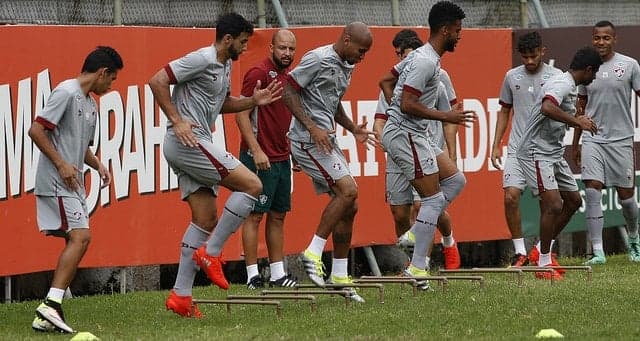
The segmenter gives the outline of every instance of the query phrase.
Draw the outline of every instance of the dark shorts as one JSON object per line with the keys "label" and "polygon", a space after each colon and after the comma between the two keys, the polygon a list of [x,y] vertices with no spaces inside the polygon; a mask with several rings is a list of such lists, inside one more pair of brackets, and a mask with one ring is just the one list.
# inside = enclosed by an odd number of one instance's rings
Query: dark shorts
{"label": "dark shorts", "polygon": [[248,168],[257,174],[263,185],[263,191],[258,198],[254,208],[254,212],[266,213],[270,211],[281,212],[286,212],[291,210],[291,190],[292,186],[291,177],[291,164],[290,160],[275,162],[271,163],[271,168],[268,170],[263,170],[257,171],[252,156],[246,151],[241,151],[239,157],[240,161]]}

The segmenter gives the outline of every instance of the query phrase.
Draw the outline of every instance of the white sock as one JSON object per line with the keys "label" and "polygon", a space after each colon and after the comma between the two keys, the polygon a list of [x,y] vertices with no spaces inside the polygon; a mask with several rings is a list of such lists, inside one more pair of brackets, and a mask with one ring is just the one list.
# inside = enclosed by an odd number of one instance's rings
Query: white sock
{"label": "white sock", "polygon": [[455,242],[452,232],[451,233],[449,236],[442,236],[442,242],[443,246],[448,248],[453,246]]}
{"label": "white sock", "polygon": [[427,256],[426,259],[426,266],[425,270],[427,270],[427,272],[430,268],[430,256]]}
{"label": "white sock", "polygon": [[271,280],[274,281],[279,279],[285,276],[286,274],[284,270],[284,265],[282,261],[278,261],[280,262],[271,263],[270,266],[270,272]]}
{"label": "white sock", "polygon": [[524,242],[524,238],[515,238],[517,239],[512,239],[514,245],[515,253],[515,254],[526,255],[526,250]]}
{"label": "white sock", "polygon": [[314,235],[311,242],[307,248],[308,251],[317,256],[322,256],[325,244],[326,244],[327,240],[320,237],[314,234]]}
{"label": "white sock", "polygon": [[332,269],[331,274],[332,276],[341,277],[346,277],[348,274],[347,269],[348,259],[346,258],[341,259],[333,258],[332,263]]}
{"label": "white sock", "polygon": [[[552,239],[550,245],[550,253],[551,251],[552,250],[555,243],[555,239]],[[536,247],[540,253],[541,250],[541,243],[539,240],[536,245]]]}
{"label": "white sock", "polygon": [[594,253],[597,251],[604,252],[603,247],[603,243],[600,239],[600,241],[597,241],[592,244],[592,248]]}
{"label": "white sock", "polygon": [[539,266],[541,267],[544,266],[551,264],[551,252],[544,254],[541,253],[539,258],[538,265]]}
{"label": "white sock", "polygon": [[249,265],[246,267],[247,273],[247,283],[254,277],[259,275],[258,269],[258,265],[256,264],[251,264],[253,265]]}
{"label": "white sock", "polygon": [[47,298],[55,302],[60,303],[62,302],[64,296],[65,290],[66,289],[60,289],[52,287],[51,287],[46,297]]}

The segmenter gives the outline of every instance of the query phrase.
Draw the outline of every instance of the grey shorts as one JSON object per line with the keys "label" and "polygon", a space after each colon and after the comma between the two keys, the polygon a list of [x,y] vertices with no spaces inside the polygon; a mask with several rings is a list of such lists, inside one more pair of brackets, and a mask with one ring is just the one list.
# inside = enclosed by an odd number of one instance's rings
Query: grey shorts
{"label": "grey shorts", "polygon": [[503,188],[514,187],[519,189],[524,190],[526,186],[526,182],[523,170],[515,155],[510,154],[505,158],[505,162],[503,172]]}
{"label": "grey shorts", "polygon": [[209,141],[199,138],[197,147],[188,147],[183,145],[172,135],[166,134],[164,143],[163,152],[166,159],[178,178],[179,186],[181,190],[181,197],[184,201],[191,194],[202,188],[207,188],[212,190],[214,195],[217,195],[218,185],[229,172],[241,165],[241,162],[234,156],[222,148]]}
{"label": "grey shorts", "polygon": [[578,186],[568,165],[564,159],[555,161],[528,159],[517,159],[524,173],[527,185],[535,196],[542,192],[550,190],[556,190],[568,192],[578,191]]}
{"label": "grey shorts", "polygon": [[584,141],[582,145],[582,159],[581,180],[596,180],[609,187],[634,188],[635,173],[633,143],[633,138],[628,139],[602,144],[590,141]]}
{"label": "grey shorts", "polygon": [[385,199],[391,205],[404,205],[411,204],[415,201],[419,201],[420,197],[418,193],[406,177],[395,164],[391,158],[387,158],[386,165],[387,165],[385,177],[385,186],[386,190]]}
{"label": "grey shorts", "polygon": [[389,121],[385,126],[383,131],[382,142],[385,147],[388,156],[398,165],[402,172],[408,180],[413,180],[428,175],[439,173],[436,156],[441,152],[425,134],[417,134],[403,129],[393,122]]}
{"label": "grey shorts", "polygon": [[311,177],[317,194],[330,193],[337,180],[347,176],[351,177],[349,166],[343,153],[334,140],[333,143],[333,150],[328,154],[319,151],[314,143],[291,141],[291,152],[293,157],[305,173]]}
{"label": "grey shorts", "polygon": [[73,229],[84,228],[89,228],[89,214],[85,200],[76,197],[36,196],[37,225],[40,231],[48,235],[63,236],[69,231]]}

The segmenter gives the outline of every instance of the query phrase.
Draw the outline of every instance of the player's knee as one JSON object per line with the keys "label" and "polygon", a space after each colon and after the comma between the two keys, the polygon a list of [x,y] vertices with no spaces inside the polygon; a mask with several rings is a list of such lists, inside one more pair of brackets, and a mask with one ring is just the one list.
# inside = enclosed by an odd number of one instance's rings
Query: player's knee
{"label": "player's knee", "polygon": [[263,187],[262,183],[258,177],[254,176],[249,178],[246,182],[246,189],[244,192],[254,197],[254,198],[258,198],[262,192],[263,191]]}
{"label": "player's knee", "polygon": [[568,206],[568,209],[572,212],[574,212],[578,210],[582,204],[582,200],[579,194],[576,191],[576,195],[572,195],[565,199],[564,204]]}
{"label": "player's knee", "polygon": [[550,200],[544,204],[543,209],[542,209],[544,214],[556,216],[560,215],[562,211],[563,205],[563,200]]}
{"label": "player's knee", "polygon": [[86,249],[90,243],[91,241],[91,237],[90,233],[88,229],[83,228],[81,229],[76,229],[72,230],[69,234],[69,244]]}
{"label": "player's knee", "polygon": [[511,191],[505,191],[504,194],[504,202],[505,208],[510,209],[515,209],[519,208],[520,195],[516,194]]}

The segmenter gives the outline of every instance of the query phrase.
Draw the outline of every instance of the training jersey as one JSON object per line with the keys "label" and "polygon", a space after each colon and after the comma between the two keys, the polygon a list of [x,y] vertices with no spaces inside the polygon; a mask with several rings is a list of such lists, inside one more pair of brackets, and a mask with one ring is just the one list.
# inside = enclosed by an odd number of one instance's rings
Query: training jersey
{"label": "training jersey", "polygon": [[[335,117],[338,107],[350,81],[355,65],[342,60],[331,45],[324,45],[308,52],[303,56],[300,62],[289,74],[289,82],[299,93],[304,111],[316,124],[320,129],[335,130]],[[306,127],[295,119],[288,136],[291,140],[303,142],[313,142]]]}
{"label": "training jersey", "polygon": [[77,79],[70,79],[62,82],[52,91],[42,111],[35,119],[47,129],[50,140],[56,150],[65,161],[75,166],[79,171],[77,175],[79,190],[73,191],[66,186],[56,167],[46,155],[41,152],[38,164],[34,191],[36,195],[49,196],[80,197],[83,201],[86,196],[82,174],[84,167],[84,161],[87,150],[94,138],[98,112],[95,100],[89,95],[84,94]]}
{"label": "training jersey", "polygon": [[529,121],[524,132],[517,151],[517,157],[523,159],[529,159],[555,161],[562,160],[565,148],[563,143],[563,139],[567,129],[567,124],[552,119],[547,116],[542,114],[541,109],[543,100],[551,100],[562,110],[570,115],[575,115],[575,105],[577,98],[577,87],[573,78],[569,72],[565,72],[552,77],[545,83],[537,97],[531,112]]}
{"label": "training jersey", "polygon": [[396,65],[392,71],[398,78],[393,94],[391,104],[387,112],[390,119],[403,126],[402,127],[417,133],[425,132],[428,124],[428,119],[401,112],[401,106],[402,92],[407,91],[419,97],[419,101],[428,108],[434,109],[437,100],[438,84],[440,81],[440,57],[429,43],[428,43],[413,51],[402,61]]}
{"label": "training jersey", "polygon": [[587,86],[578,86],[578,96],[587,96],[587,104],[584,112],[594,121],[598,128],[597,133],[593,135],[589,132],[583,132],[582,141],[592,141],[598,143],[618,141],[634,136],[634,126],[630,107],[632,92],[640,93],[640,67],[637,60],[616,52],[611,59],[601,65],[594,81]]}
{"label": "training jersey", "polygon": [[535,74],[530,74],[523,65],[513,68],[506,73],[500,92],[499,103],[503,106],[509,108],[513,108],[513,115],[507,150],[509,155],[515,153],[518,148],[518,144],[526,127],[531,112],[538,94],[547,80],[553,76],[562,73],[562,71],[543,62],[540,68]]}
{"label": "training jersey", "polygon": [[[443,149],[446,142],[444,137],[443,122],[438,120],[430,120],[427,128],[427,132],[432,141],[438,148]],[[443,82],[438,83],[438,98],[436,104],[436,110],[441,111],[447,112],[451,110],[451,106],[449,98],[447,94],[447,89]]]}
{"label": "training jersey", "polygon": [[[212,139],[211,129],[230,91],[231,59],[227,60],[224,64],[217,61],[217,51],[214,45],[199,49],[169,63],[165,68],[172,84],[176,84],[173,90],[172,100],[180,115],[198,125],[192,129],[194,135],[198,138]],[[167,121],[167,134],[174,134],[171,121]]]}
{"label": "training jersey", "polygon": [[[267,105],[257,106],[251,112],[250,117],[253,133],[263,151],[268,157],[270,162],[276,162],[289,160],[290,150],[289,140],[286,135],[290,126],[292,115],[283,101],[280,99]],[[241,95],[245,97],[252,97],[258,79],[261,83],[261,88],[267,87],[273,80],[277,80],[283,84],[287,81],[287,70],[278,70],[270,58],[266,58],[260,63],[251,68],[245,75],[242,88]],[[248,151],[248,144],[242,139],[240,146],[240,151]]]}

